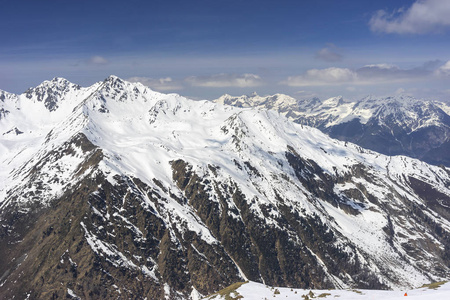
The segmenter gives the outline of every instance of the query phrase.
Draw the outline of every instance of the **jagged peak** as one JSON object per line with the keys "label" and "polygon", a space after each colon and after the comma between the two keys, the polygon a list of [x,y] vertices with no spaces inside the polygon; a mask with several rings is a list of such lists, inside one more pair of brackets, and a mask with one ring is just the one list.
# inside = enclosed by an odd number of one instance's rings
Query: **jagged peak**
{"label": "jagged peak", "polygon": [[36,91],[42,89],[49,89],[47,88],[59,90],[64,89],[71,87],[78,89],[82,87],[77,84],[75,84],[66,79],[62,77],[54,77],[53,79],[44,81],[37,86],[33,88],[33,87],[29,88],[26,92],[27,93],[30,91]]}
{"label": "jagged peak", "polygon": [[103,88],[107,90],[111,88],[117,91],[122,90],[124,90],[126,87],[127,86],[131,84],[130,82],[127,82],[117,76],[113,75],[109,75],[103,82]]}
{"label": "jagged peak", "polygon": [[356,102],[354,108],[358,107],[368,109],[381,109],[385,111],[384,114],[389,114],[391,109],[395,109],[395,111],[412,111],[417,110],[417,108],[423,109],[423,108],[431,106],[435,106],[439,104],[439,102],[428,100],[423,99],[419,99],[409,95],[402,94],[400,95],[382,97],[378,97],[371,95],[367,96]]}
{"label": "jagged peak", "polygon": [[251,97],[259,97],[258,93],[255,91],[254,91],[249,95],[248,94],[249,99]]}
{"label": "jagged peak", "polygon": [[102,82],[104,86],[104,88],[114,88],[116,91],[121,90],[132,90],[136,91],[139,90],[143,92],[144,94],[150,92],[154,94],[158,94],[163,95],[163,94],[152,90],[152,89],[138,81],[137,82],[125,80],[115,75],[110,75]]}
{"label": "jagged peak", "polygon": [[426,100],[416,98],[410,95],[405,94],[401,94],[392,96],[387,96],[381,97],[370,94],[364,97],[360,100],[358,102],[386,102],[402,102],[402,103],[414,101],[424,101]]}
{"label": "jagged peak", "polygon": [[115,75],[111,75],[107,77],[104,81],[104,83],[114,84],[118,84],[122,85],[125,84],[125,81],[119,77]]}
{"label": "jagged peak", "polygon": [[62,83],[67,84],[67,83],[71,84],[72,83],[68,80],[62,77],[54,77],[51,81],[51,82],[56,83]]}
{"label": "jagged peak", "polygon": [[322,102],[322,106],[327,107],[336,107],[341,105],[345,103],[343,96],[335,96],[337,97],[332,97]]}
{"label": "jagged peak", "polygon": [[17,95],[0,89],[0,101],[3,102],[7,99],[10,98],[17,97]]}
{"label": "jagged peak", "polygon": [[408,103],[412,102],[423,101],[422,99],[418,99],[412,96],[404,94],[399,94],[401,95],[390,96],[385,98],[386,100],[394,102],[403,103]]}
{"label": "jagged peak", "polygon": [[316,107],[320,107],[322,104],[323,103],[321,99],[317,97],[313,97],[309,98],[301,99],[297,101],[299,108],[304,109],[302,110],[309,111],[315,109]]}
{"label": "jagged peak", "polygon": [[267,106],[281,108],[285,108],[297,104],[298,100],[288,95],[279,93],[271,95],[259,96],[256,91],[248,95],[236,96],[232,96],[228,94],[224,94],[219,98],[213,101],[222,104],[237,106],[242,107],[254,107]]}
{"label": "jagged peak", "polygon": [[100,88],[98,92],[104,97],[114,99],[121,102],[124,102],[128,100],[134,100],[139,99],[142,95],[143,99],[146,99],[155,98],[155,97],[159,98],[166,95],[152,90],[148,87],[139,82],[131,82],[123,79],[115,75],[109,75],[104,81],[99,83],[100,84]]}
{"label": "jagged peak", "polygon": [[83,88],[79,85],[75,84],[64,78],[60,77],[55,77],[50,80],[45,80],[35,87],[31,87],[19,96],[17,97],[24,97],[32,101],[40,102],[44,103],[47,110],[52,111],[56,110],[60,105],[61,101],[65,101],[68,94],[79,93],[77,92]]}
{"label": "jagged peak", "polygon": [[251,102],[251,103],[259,100],[262,98],[264,98],[257,94],[258,93],[254,91],[254,92],[251,93],[247,95],[244,95],[236,97],[234,98],[240,98],[245,99]]}
{"label": "jagged peak", "polygon": [[294,105],[298,103],[298,100],[290,96],[285,94],[278,93],[268,97],[274,100],[274,105],[276,102],[277,106],[289,106]]}

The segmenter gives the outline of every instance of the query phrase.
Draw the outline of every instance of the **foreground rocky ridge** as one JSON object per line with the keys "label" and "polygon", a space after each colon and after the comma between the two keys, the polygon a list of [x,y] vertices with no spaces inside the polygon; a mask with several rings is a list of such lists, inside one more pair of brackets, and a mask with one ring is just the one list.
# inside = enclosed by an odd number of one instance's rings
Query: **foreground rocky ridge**
{"label": "foreground rocky ridge", "polygon": [[0,121],[2,140],[0,223],[0,292],[7,298],[34,298],[79,297],[83,299],[108,298],[187,299],[209,294],[238,281],[249,280],[276,286],[312,288],[386,288],[415,286],[450,277],[450,170],[404,157],[388,157],[348,144],[331,139],[315,129],[294,124],[272,111],[234,108],[207,102],[192,101],[179,96],[156,93],[139,84],[131,84],[111,75],[105,81],[84,89],[60,79],[47,82],[23,95],[2,94],[1,110],[5,113]]}

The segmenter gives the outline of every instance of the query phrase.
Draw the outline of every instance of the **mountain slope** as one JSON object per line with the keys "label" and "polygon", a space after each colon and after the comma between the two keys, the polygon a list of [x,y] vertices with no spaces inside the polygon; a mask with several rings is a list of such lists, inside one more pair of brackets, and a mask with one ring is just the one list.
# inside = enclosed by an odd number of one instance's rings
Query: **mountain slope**
{"label": "mountain slope", "polygon": [[[239,283],[220,291],[216,294],[210,296],[206,299],[212,300],[233,299],[255,300],[275,298],[288,300],[307,299],[322,298],[329,299],[337,298],[349,300],[353,300],[382,299],[387,300],[410,299],[420,300],[435,299],[446,299],[450,293],[450,283],[446,282],[433,283],[417,289],[409,290],[380,291],[378,290],[359,290],[355,289],[345,290],[322,290],[300,289],[285,288],[281,287],[276,288],[266,286],[262,284],[253,282],[248,282],[244,283]],[[406,296],[409,298],[404,298]]]}
{"label": "mountain slope", "polygon": [[[51,106],[34,92],[18,95],[3,93],[2,110],[9,111],[0,121],[1,145],[0,262],[0,292],[7,298],[17,297],[46,298],[53,297],[183,299],[206,295],[239,281],[246,279],[271,285],[310,288],[356,287],[365,288],[387,288],[417,286],[426,282],[448,278],[450,274],[450,169],[432,166],[406,157],[387,157],[351,144],[333,140],[316,129],[293,123],[273,111],[237,108],[204,101],[192,101],[174,94],[164,95],[113,76],[88,88],[81,88],[59,79],[45,91],[53,96]],[[28,129],[21,134],[6,133],[13,127]],[[39,108],[42,115],[34,114]]]}
{"label": "mountain slope", "polygon": [[443,164],[450,167],[450,107],[444,103],[420,100],[405,96],[390,97],[378,99],[370,96],[355,102],[347,102],[341,97],[336,97],[321,101],[316,98],[309,100],[298,101],[288,96],[279,94],[263,97],[254,94],[250,96],[233,97],[226,94],[214,102],[241,107],[248,107],[274,109],[282,113],[295,122],[301,124],[315,127],[334,138],[355,143],[364,148],[370,149],[388,155],[405,155],[423,160],[436,165]]}

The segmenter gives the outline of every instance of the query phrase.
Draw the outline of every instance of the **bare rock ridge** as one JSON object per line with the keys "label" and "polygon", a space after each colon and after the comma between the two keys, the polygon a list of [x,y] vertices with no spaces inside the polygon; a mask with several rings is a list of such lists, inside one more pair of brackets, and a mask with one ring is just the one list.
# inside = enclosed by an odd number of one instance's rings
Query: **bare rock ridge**
{"label": "bare rock ridge", "polygon": [[[19,95],[0,92],[0,294],[5,299],[111,298],[118,299],[193,299],[210,294],[235,282],[250,280],[276,286],[312,288],[369,288],[384,289],[419,286],[426,282],[450,279],[450,169],[403,156],[386,156],[350,143],[335,140],[314,128],[295,123],[273,110],[232,106],[206,101],[193,101],[175,94],[162,94],[111,75],[104,81],[85,88],[57,78]],[[285,104],[294,105],[292,100],[279,95],[270,100],[272,107],[279,109]],[[339,98],[326,105],[344,105]]]}

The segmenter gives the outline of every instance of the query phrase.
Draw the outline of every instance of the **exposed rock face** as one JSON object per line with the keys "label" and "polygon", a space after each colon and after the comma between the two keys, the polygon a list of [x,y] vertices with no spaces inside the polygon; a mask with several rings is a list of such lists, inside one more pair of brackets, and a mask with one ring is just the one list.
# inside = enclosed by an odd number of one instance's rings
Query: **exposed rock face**
{"label": "exposed rock face", "polygon": [[[356,287],[361,288],[385,288],[417,286],[429,281],[450,279],[450,170],[404,157],[387,157],[351,144],[334,140],[312,128],[295,124],[271,111],[234,108],[206,102],[191,101],[176,95],[163,95],[113,76],[89,88],[81,88],[59,80],[69,90],[53,96],[58,106],[51,110],[32,93],[6,98],[1,108],[10,111],[0,122],[1,133],[16,125],[15,120],[30,120],[20,126],[27,128],[21,135],[2,134],[2,156],[0,180],[0,294],[6,299],[19,298],[40,299],[72,298],[91,299],[187,299],[199,294],[206,295],[239,281],[250,280],[270,285],[310,288]],[[49,116],[48,120],[34,119],[25,108],[19,109],[17,98],[27,105],[26,99]]]}

